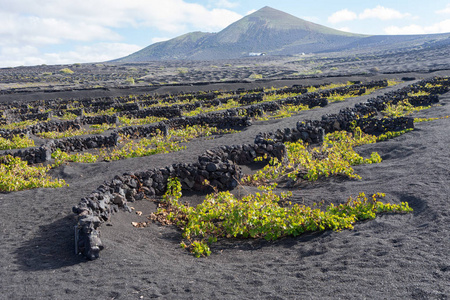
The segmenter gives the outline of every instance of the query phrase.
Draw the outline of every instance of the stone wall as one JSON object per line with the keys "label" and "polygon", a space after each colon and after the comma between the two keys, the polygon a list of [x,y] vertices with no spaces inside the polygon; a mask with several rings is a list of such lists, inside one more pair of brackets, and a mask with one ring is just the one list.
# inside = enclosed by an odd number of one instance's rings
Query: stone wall
{"label": "stone wall", "polygon": [[[148,95],[140,95],[131,97],[108,97],[77,99],[56,99],[32,101],[25,105],[19,102],[14,102],[6,104],[0,104],[0,110],[8,111],[8,119],[15,122],[27,120],[45,120],[51,116],[51,114],[58,115],[69,112],[81,117],[84,113],[95,113],[113,108],[120,111],[119,115],[124,115],[141,118],[148,116],[154,116],[171,118],[176,117],[180,117],[183,111],[187,112],[195,109],[199,107],[205,107],[218,106],[230,100],[234,100],[244,105],[257,104],[264,100],[265,95],[278,95],[288,93],[302,93],[303,95],[294,98],[300,99],[313,98],[325,98],[331,95],[341,95],[349,92],[364,93],[366,88],[379,87],[383,87],[387,85],[387,81],[374,81],[372,82],[355,84],[350,86],[335,88],[314,93],[307,93],[306,87],[298,85],[282,89],[265,91],[261,88],[257,89],[249,90],[247,94],[241,96],[237,90],[234,95],[226,97],[218,97],[227,92],[201,92],[188,94],[156,96]],[[174,107],[152,107],[145,110],[145,106],[157,104],[160,100],[163,103],[174,103]],[[196,100],[194,103],[176,104],[177,101],[189,101]],[[279,105],[285,105],[290,103],[285,103],[278,101],[274,101]],[[52,110],[51,112],[41,113],[41,111]],[[322,104],[313,106],[324,106]]]}
{"label": "stone wall", "polygon": [[1,155],[3,156],[10,155],[16,157],[20,157],[23,161],[27,161],[28,164],[33,164],[44,163],[51,160],[51,154],[59,148],[64,152],[79,152],[91,149],[117,146],[119,141],[119,136],[116,132],[107,136],[97,135],[89,136],[73,137],[55,140],[52,140],[39,147],[33,147],[11,151],[3,151]]}
{"label": "stone wall", "polygon": [[25,135],[36,134],[44,132],[57,131],[61,132],[66,131],[69,129],[79,129],[82,127],[78,119],[74,121],[52,121],[44,122],[29,126],[25,128],[21,129],[15,129],[11,130],[5,129],[4,130],[0,129],[0,136],[4,138],[11,138],[16,135],[22,136]]}
{"label": "stone wall", "polygon": [[120,176],[115,176],[113,180],[100,186],[93,192],[89,196],[82,198],[78,205],[73,208],[73,212],[78,215],[78,223],[75,228],[75,232],[77,249],[77,253],[81,253],[91,260],[98,258],[99,252],[103,247],[99,234],[99,228],[101,223],[109,219],[112,213],[117,212],[119,208],[127,210],[131,212],[128,203],[148,197],[164,194],[166,187],[168,178],[173,177],[178,177],[182,185],[182,188],[186,190],[203,190],[207,188],[203,183],[207,179],[211,185],[221,189],[234,189],[243,175],[238,166],[231,162],[209,162],[201,160],[197,163],[193,164],[176,164],[160,169],[153,169],[145,171],[133,173],[126,173]]}
{"label": "stone wall", "polygon": [[[407,98],[411,100],[412,105],[427,105],[439,102],[437,94],[448,91],[448,84],[433,88],[427,88],[425,83],[433,83],[433,80],[427,80],[355,105],[353,108],[344,109],[336,114],[325,115],[319,120],[298,121],[295,128],[280,129],[274,132],[258,133],[253,144],[235,145],[226,145],[207,150],[197,158],[197,162],[190,164],[180,163],[157,169],[152,169],[115,176],[110,182],[106,182],[80,201],[72,210],[79,217],[75,230],[77,253],[81,253],[90,259],[98,259],[99,252],[103,247],[100,237],[100,227],[103,222],[109,220],[112,214],[120,209],[130,210],[128,203],[157,195],[163,195],[167,187],[167,180],[171,177],[178,177],[184,190],[200,191],[207,188],[203,183],[206,179],[213,186],[221,190],[234,189],[243,175],[239,166],[252,163],[255,158],[264,156],[275,157],[281,160],[286,156],[285,142],[305,141],[310,144],[320,144],[325,134],[339,130],[350,130],[357,124],[365,133],[376,134],[414,127],[412,118],[377,119],[378,113],[385,108],[388,103],[395,104]],[[51,159],[51,153],[58,148],[64,151],[70,152],[102,147],[112,147],[118,144],[119,134],[135,137],[145,137],[155,135],[158,131],[167,134],[170,128],[181,128],[191,125],[207,125],[222,128],[232,128],[252,125],[248,116],[260,115],[265,112],[278,110],[281,106],[302,104],[311,107],[328,105],[327,97],[337,94],[345,94],[350,91],[361,94],[371,87],[387,86],[386,80],[314,93],[263,103],[264,95],[286,92],[305,92],[305,87],[297,86],[280,91],[255,90],[246,96],[235,95],[231,97],[218,99],[216,93],[205,93],[179,97],[200,99],[201,103],[176,104],[169,108],[142,109],[143,105],[126,103],[131,99],[126,97],[113,99],[103,98],[93,101],[88,99],[79,101],[79,106],[88,106],[92,110],[102,110],[114,107],[122,109],[122,115],[143,117],[153,113],[172,114],[168,121],[142,126],[131,126],[118,129],[108,136],[89,136],[69,138],[51,141],[40,147],[30,148],[7,153],[20,157],[30,163],[44,162]],[[64,131],[68,128],[77,128],[84,124],[117,123],[117,116],[86,117],[82,112],[76,121],[58,122],[48,122],[34,125],[16,134],[36,133],[46,131]],[[248,106],[191,117],[181,117],[181,111],[190,111],[202,106],[220,105],[232,99]],[[432,95],[414,96],[407,96],[422,90],[429,90]],[[156,100],[151,97],[141,96],[139,100],[154,104]],[[63,103],[49,101],[48,105],[55,107]],[[14,133],[3,130],[0,134],[10,136]],[[25,109],[30,116],[35,111]],[[66,110],[71,102],[67,101]]]}
{"label": "stone wall", "polygon": [[[319,120],[298,122],[296,128],[287,128],[278,130],[274,133],[260,133],[256,136],[254,144],[222,146],[207,151],[198,157],[198,162],[194,164],[177,164],[160,169],[155,169],[133,173],[126,173],[121,176],[116,176],[111,182],[103,184],[95,191],[80,201],[78,205],[73,208],[73,212],[78,215],[78,223],[75,229],[76,235],[77,252],[81,253],[90,259],[96,259],[103,248],[99,235],[99,228],[102,222],[108,220],[114,212],[121,208],[129,210],[128,202],[142,199],[147,196],[162,195],[166,191],[168,177],[178,177],[184,190],[202,190],[206,188],[202,183],[206,179],[214,186],[220,189],[231,189],[237,186],[242,174],[238,164],[250,164],[257,157],[266,155],[270,157],[284,158],[287,152],[283,142],[302,140],[309,143],[321,143],[325,133],[333,132],[337,130],[350,130],[356,124],[362,127],[363,131],[374,134],[414,127],[413,118],[387,118],[377,119],[377,111],[382,110],[388,101],[407,99],[410,87],[391,93],[392,97],[378,97],[363,103],[356,104],[354,108],[341,110],[338,114],[325,115]],[[229,110],[222,113],[235,114],[236,110]],[[259,104],[255,104],[261,109],[268,108]],[[256,106],[254,111],[258,110]]]}

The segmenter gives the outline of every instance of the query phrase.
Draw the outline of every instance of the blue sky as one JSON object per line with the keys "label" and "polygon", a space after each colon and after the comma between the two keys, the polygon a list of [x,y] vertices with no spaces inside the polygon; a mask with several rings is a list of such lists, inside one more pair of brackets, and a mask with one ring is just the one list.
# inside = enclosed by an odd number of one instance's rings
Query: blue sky
{"label": "blue sky", "polygon": [[217,32],[246,15],[265,6],[269,6],[316,23],[338,29],[357,33],[372,34],[417,34],[450,32],[450,0],[388,0],[372,1],[350,0],[280,0],[276,1],[211,0],[68,0],[0,0],[0,67],[47,64],[63,64],[104,61],[125,56],[153,43],[169,39],[193,31]]}

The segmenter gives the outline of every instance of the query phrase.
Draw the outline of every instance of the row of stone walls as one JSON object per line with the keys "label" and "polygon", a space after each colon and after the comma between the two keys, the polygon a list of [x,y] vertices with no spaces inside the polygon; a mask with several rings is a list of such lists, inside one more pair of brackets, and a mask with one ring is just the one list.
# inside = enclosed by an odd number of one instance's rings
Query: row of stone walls
{"label": "row of stone walls", "polygon": [[[19,102],[15,102],[0,106],[0,110],[4,110],[8,115],[8,120],[21,121],[36,119],[45,120],[53,115],[60,115],[63,111],[73,113],[80,117],[83,113],[95,113],[113,108],[121,112],[126,115],[137,117],[158,116],[169,118],[182,115],[175,110],[164,113],[167,107],[152,107],[148,109],[144,109],[145,106],[157,104],[160,101],[164,103],[175,103],[179,100],[197,100],[196,102],[177,105],[173,107],[183,111],[190,111],[199,107],[206,107],[217,106],[224,103],[232,99],[244,105],[254,104],[263,101],[265,95],[275,95],[289,93],[303,93],[302,98],[309,94],[310,98],[325,98],[331,95],[342,95],[351,92],[358,91],[358,95],[364,93],[366,88],[381,87],[387,86],[387,80],[383,81],[375,81],[362,84],[357,84],[320,91],[316,93],[307,93],[306,87],[300,86],[294,86],[282,89],[265,91],[262,89],[254,89],[243,95],[237,94],[227,97],[219,98],[224,92],[193,93],[186,95],[170,95],[161,96],[159,101],[155,99],[159,96],[147,95],[140,95],[131,97],[107,97],[88,99],[58,99],[33,101],[25,105]],[[40,111],[48,111],[52,111],[43,113]]]}
{"label": "row of stone walls", "polygon": [[[100,224],[110,218],[112,213],[121,208],[128,209],[127,202],[139,200],[145,197],[164,194],[167,186],[167,180],[171,177],[177,177],[180,181],[184,190],[204,190],[203,180],[208,180],[211,185],[219,189],[232,189],[237,186],[238,182],[242,175],[239,165],[252,163],[255,158],[263,156],[275,157],[282,161],[286,154],[284,142],[301,140],[311,143],[321,143],[325,133],[332,132],[336,130],[349,129],[351,122],[359,119],[361,115],[372,113],[372,118],[368,118],[366,128],[376,128],[371,131],[378,131],[380,126],[384,130],[397,130],[405,128],[403,119],[406,119],[407,126],[413,126],[412,118],[383,119],[379,120],[374,117],[374,108],[364,103],[355,105],[353,109],[342,110],[338,115],[324,115],[322,120],[298,122],[296,128],[292,129],[288,128],[271,133],[261,133],[256,136],[254,144],[223,146],[208,150],[198,157],[198,162],[194,164],[177,164],[157,170],[155,169],[116,176],[111,182],[103,184],[95,191],[81,200],[79,204],[73,208],[74,213],[78,215],[78,224],[76,228],[77,244],[78,251],[90,259],[97,259],[100,251],[103,247],[99,235]],[[234,113],[230,110],[222,113]],[[171,126],[176,126],[174,121]]]}

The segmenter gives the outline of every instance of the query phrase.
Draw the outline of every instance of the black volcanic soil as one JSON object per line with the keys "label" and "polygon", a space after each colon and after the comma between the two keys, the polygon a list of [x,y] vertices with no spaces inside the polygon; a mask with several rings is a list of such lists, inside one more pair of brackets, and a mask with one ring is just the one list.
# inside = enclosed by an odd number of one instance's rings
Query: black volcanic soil
{"label": "black volcanic soil", "polygon": [[[77,223],[70,209],[99,185],[126,171],[133,171],[160,167],[179,162],[192,162],[206,149],[225,144],[251,143],[257,133],[294,126],[299,119],[318,119],[325,113],[337,113],[340,108],[348,107],[389,90],[403,87],[407,82],[397,86],[380,90],[371,95],[331,104],[324,108],[305,111],[295,117],[267,122],[259,122],[237,134],[227,135],[211,140],[201,139],[189,143],[184,151],[112,162],[101,162],[93,164],[70,164],[54,170],[53,176],[65,179],[71,186],[60,189],[38,189],[0,194],[0,299],[315,299],[448,299],[450,292],[450,204],[450,119],[418,123],[414,131],[391,140],[358,148],[365,156],[376,150],[383,159],[383,163],[354,167],[363,180],[326,179],[299,190],[293,190],[293,201],[309,204],[323,200],[341,201],[362,192],[367,194],[386,192],[386,200],[395,203],[407,201],[414,210],[413,214],[399,215],[382,215],[373,220],[356,224],[355,229],[338,232],[328,231],[270,242],[255,240],[234,240],[220,241],[214,245],[211,257],[197,259],[179,246],[181,233],[174,228],[155,225],[140,229],[131,226],[131,221],[144,221],[149,213],[155,210],[155,204],[147,200],[134,203],[135,210],[144,211],[142,216],[124,212],[114,215],[110,223],[102,226],[102,241],[106,247],[96,261],[88,261],[83,257],[74,254],[74,235],[73,226]],[[432,73],[374,74],[299,80],[292,82],[271,82],[269,86],[276,85],[308,84],[312,82],[344,82],[348,80],[366,80],[407,76],[419,79],[439,75],[450,76],[449,70]],[[450,115],[450,92],[440,97],[441,105],[416,114],[421,117],[437,117]],[[42,98],[42,92],[2,95],[0,101]],[[204,89],[217,89],[220,84],[211,86],[158,87],[158,92]],[[222,83],[220,87],[234,89],[240,84],[227,85]],[[107,92],[121,94],[123,90],[111,89]],[[76,92],[67,92],[67,97],[76,97]],[[199,201],[199,196],[193,195],[190,200]],[[259,86],[261,82],[245,84]]]}

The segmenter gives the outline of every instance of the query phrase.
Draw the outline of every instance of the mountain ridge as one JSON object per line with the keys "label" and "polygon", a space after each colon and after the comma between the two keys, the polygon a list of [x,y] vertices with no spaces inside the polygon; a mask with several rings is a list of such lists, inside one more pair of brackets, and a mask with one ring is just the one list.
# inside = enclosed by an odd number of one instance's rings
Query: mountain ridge
{"label": "mountain ridge", "polygon": [[271,55],[293,55],[303,53],[318,53],[382,47],[388,48],[396,44],[404,46],[422,44],[434,38],[427,35],[403,36],[375,36],[351,33],[338,30],[304,20],[284,12],[265,6],[259,10],[231,24],[217,33],[193,32],[182,35],[170,40],[149,45],[141,50],[111,62],[136,62],[170,60],[208,60],[242,58],[253,52]]}

